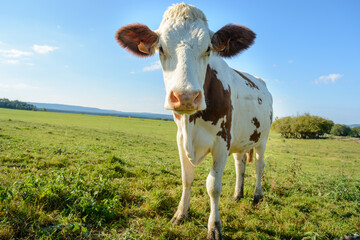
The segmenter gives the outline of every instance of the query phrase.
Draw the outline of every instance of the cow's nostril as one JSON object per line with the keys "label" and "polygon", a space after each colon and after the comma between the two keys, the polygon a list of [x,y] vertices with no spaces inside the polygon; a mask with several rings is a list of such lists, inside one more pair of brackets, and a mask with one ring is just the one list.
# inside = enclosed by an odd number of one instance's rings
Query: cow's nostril
{"label": "cow's nostril", "polygon": [[175,103],[180,101],[177,95],[178,94],[176,94],[172,91],[170,94],[170,98],[171,102]]}
{"label": "cow's nostril", "polygon": [[201,91],[199,91],[195,93],[193,99],[193,104],[198,105],[199,105],[202,99],[201,95]]}
{"label": "cow's nostril", "polygon": [[170,96],[170,100],[171,104],[175,107],[177,107],[181,105],[181,102],[179,94],[177,92],[171,91]]}

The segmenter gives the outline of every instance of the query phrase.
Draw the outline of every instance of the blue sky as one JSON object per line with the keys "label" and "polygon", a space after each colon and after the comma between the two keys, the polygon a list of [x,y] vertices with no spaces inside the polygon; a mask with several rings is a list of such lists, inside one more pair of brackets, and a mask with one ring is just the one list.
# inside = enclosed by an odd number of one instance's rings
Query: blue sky
{"label": "blue sky", "polygon": [[[25,101],[67,104],[136,112],[171,113],[163,109],[165,92],[157,55],[144,59],[136,58],[118,46],[114,38],[115,32],[124,25],[138,22],[146,24],[153,30],[157,29],[161,21],[163,13],[175,1],[100,1],[70,0],[34,1],[0,1],[0,97]],[[236,57],[226,60],[231,67],[261,77],[266,81],[274,99],[274,114],[279,117],[307,113],[324,117],[343,124],[360,123],[360,13],[360,1],[354,0],[311,0],[295,1],[283,0],[211,1],[183,1],[202,9],[209,21],[209,26],[214,32],[230,22],[247,26],[258,34],[255,44],[245,52]]]}

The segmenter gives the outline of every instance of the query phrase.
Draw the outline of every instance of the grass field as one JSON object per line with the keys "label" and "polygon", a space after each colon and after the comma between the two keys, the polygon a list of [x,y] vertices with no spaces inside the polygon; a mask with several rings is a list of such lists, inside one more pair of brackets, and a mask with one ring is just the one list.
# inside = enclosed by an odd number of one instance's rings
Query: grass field
{"label": "grass field", "polygon": [[[207,232],[207,220],[210,208],[205,184],[212,160],[209,156],[195,171],[190,214],[187,222],[179,226],[174,226],[169,222],[176,209],[182,191],[180,165],[176,143],[176,127],[174,122],[58,113],[36,112],[0,109],[0,239],[205,239]],[[251,205],[255,183],[254,163],[247,166],[244,192],[246,197],[237,203],[232,200],[235,181],[234,161],[230,156],[224,173],[220,209],[225,239],[332,239],[360,233],[360,142],[337,139],[305,140],[283,139],[277,133],[271,132],[265,159],[266,165],[263,178],[264,200],[255,207]]]}

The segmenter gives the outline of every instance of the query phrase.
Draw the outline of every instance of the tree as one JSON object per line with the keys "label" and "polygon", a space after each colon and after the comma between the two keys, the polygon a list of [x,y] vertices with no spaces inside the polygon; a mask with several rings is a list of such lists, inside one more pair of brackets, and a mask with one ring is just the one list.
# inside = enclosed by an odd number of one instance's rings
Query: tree
{"label": "tree", "polygon": [[351,129],[350,136],[353,137],[355,137],[360,138],[360,127],[354,127],[352,128]]}
{"label": "tree", "polygon": [[331,134],[335,136],[348,136],[351,132],[351,128],[349,126],[340,124],[336,124],[332,127],[331,132]]}
{"label": "tree", "polygon": [[312,116],[309,114],[305,114],[300,116],[294,117],[287,117],[276,119],[272,126],[273,130],[279,132],[283,137],[288,138],[301,138],[303,139],[318,138],[323,135],[330,132],[334,123],[330,120],[325,119],[317,116]]}

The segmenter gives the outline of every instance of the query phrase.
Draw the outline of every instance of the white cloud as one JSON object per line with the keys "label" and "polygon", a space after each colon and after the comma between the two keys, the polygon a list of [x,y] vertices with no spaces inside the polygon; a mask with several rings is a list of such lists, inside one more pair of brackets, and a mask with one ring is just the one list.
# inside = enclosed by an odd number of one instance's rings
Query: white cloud
{"label": "white cloud", "polygon": [[32,52],[28,52],[22,51],[16,49],[12,49],[8,50],[0,49],[0,52],[3,57],[8,58],[18,58],[26,56],[30,56],[34,54]]}
{"label": "white cloud", "polygon": [[22,83],[14,84],[6,84],[0,83],[0,88],[2,89],[6,89],[23,90],[37,90],[41,88],[34,86],[32,86]]}
{"label": "white cloud", "polygon": [[320,83],[329,84],[331,81],[331,83],[335,83],[335,81],[336,81],[343,76],[343,74],[333,73],[334,74],[330,74],[325,76],[320,76],[316,81],[315,79],[315,84],[322,84]]}
{"label": "white cloud", "polygon": [[271,80],[264,79],[265,82],[267,83],[268,82],[272,84],[284,84],[284,81],[281,81],[277,79]]}
{"label": "white cloud", "polygon": [[[33,56],[35,52],[44,55],[52,51],[54,51],[58,49],[58,47],[56,47],[45,45],[33,45],[32,49],[33,49],[34,52],[30,51],[23,51],[16,49],[0,49],[0,63],[11,64],[18,64],[24,60],[29,60],[29,57]],[[34,64],[32,63],[26,63],[26,65],[30,66],[34,66]],[[2,42],[0,42],[0,45],[6,45]]]}
{"label": "white cloud", "polygon": [[18,60],[10,59],[8,60],[3,60],[2,63],[13,64],[17,64],[21,61]]}
{"label": "white cloud", "polygon": [[289,65],[290,64],[294,63],[294,60],[290,59],[291,60],[288,60]]}
{"label": "white cloud", "polygon": [[36,52],[40,54],[48,54],[50,52],[54,51],[58,49],[58,47],[56,47],[45,45],[38,45],[34,44],[32,49]]}
{"label": "white cloud", "polygon": [[150,71],[154,71],[162,68],[160,61],[161,60],[154,62],[149,66],[144,67],[142,71],[145,72]]}
{"label": "white cloud", "polygon": [[59,25],[55,26],[58,28],[56,29],[61,29],[61,26]]}

